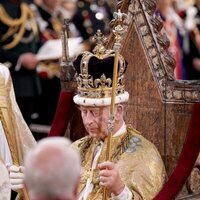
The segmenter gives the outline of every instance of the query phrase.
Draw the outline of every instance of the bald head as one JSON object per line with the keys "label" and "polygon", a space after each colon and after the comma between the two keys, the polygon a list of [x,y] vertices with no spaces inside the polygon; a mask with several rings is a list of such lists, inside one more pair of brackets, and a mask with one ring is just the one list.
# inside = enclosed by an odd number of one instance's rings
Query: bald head
{"label": "bald head", "polygon": [[76,187],[78,184],[80,173],[80,159],[78,153],[70,147],[70,141],[64,138],[47,138],[42,140],[37,144],[35,148],[30,151],[25,159],[25,182],[29,191],[31,199],[59,199],[68,200],[75,199],[76,193]]}

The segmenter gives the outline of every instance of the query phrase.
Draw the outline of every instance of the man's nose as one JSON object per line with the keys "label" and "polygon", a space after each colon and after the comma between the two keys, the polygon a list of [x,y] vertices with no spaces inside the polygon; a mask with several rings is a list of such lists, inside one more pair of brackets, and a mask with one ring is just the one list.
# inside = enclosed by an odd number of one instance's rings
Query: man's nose
{"label": "man's nose", "polygon": [[94,119],[92,114],[89,110],[85,116],[85,123],[87,124],[91,124],[94,120]]}

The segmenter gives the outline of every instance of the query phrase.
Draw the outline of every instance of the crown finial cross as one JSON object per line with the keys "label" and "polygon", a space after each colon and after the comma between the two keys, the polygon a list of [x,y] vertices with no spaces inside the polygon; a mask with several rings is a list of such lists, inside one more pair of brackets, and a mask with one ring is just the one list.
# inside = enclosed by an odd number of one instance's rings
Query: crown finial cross
{"label": "crown finial cross", "polygon": [[100,57],[106,52],[106,47],[105,49],[104,44],[107,40],[107,38],[102,34],[101,30],[97,30],[96,34],[92,37],[92,41],[97,43],[96,44],[96,45],[93,51],[96,55]]}
{"label": "crown finial cross", "polygon": [[98,29],[96,33],[93,37],[94,39],[93,40],[98,44],[103,44],[105,39],[104,35],[102,34],[101,30]]}

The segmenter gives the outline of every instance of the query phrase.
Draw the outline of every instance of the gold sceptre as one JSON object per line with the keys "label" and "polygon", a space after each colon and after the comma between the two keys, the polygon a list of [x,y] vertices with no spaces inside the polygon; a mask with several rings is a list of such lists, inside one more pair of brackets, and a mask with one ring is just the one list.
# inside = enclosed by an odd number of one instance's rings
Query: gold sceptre
{"label": "gold sceptre", "polygon": [[62,56],[60,64],[61,68],[61,72],[62,70],[60,77],[61,82],[61,86],[63,90],[73,92],[75,87],[76,87],[76,82],[74,77],[75,73],[74,67],[73,66],[72,59],[70,59],[69,54],[69,47],[68,43],[69,33],[69,19],[64,19],[64,22],[62,28],[61,34],[62,50]]}
{"label": "gold sceptre", "polygon": [[[113,32],[115,36],[115,42],[113,48],[114,52],[115,50],[114,65],[113,75],[112,90],[111,98],[110,113],[108,125],[108,139],[107,143],[106,160],[108,161],[110,160],[111,144],[112,136],[114,128],[115,118],[114,119],[115,104],[116,90],[117,86],[118,68],[119,53],[121,49],[121,42],[123,38],[122,36],[123,36],[126,31],[126,30],[123,23],[124,19],[128,16],[124,13],[121,13],[121,11],[119,9],[117,13],[116,11],[114,14],[114,19],[113,21],[116,25],[113,30]],[[107,195],[107,191],[106,188],[104,188],[103,193],[103,200],[107,200],[108,199]]]}

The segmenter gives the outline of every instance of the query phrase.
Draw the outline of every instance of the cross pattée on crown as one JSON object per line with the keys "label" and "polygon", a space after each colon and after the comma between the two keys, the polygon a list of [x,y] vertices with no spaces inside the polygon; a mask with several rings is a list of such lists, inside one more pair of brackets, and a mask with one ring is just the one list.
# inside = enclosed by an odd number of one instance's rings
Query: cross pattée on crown
{"label": "cross patt\u00e9e on crown", "polygon": [[100,58],[106,53],[106,49],[104,45],[107,40],[107,38],[102,34],[101,30],[98,29],[96,33],[92,38],[92,42],[96,42],[96,45],[94,49],[93,50],[94,54],[98,57]]}

